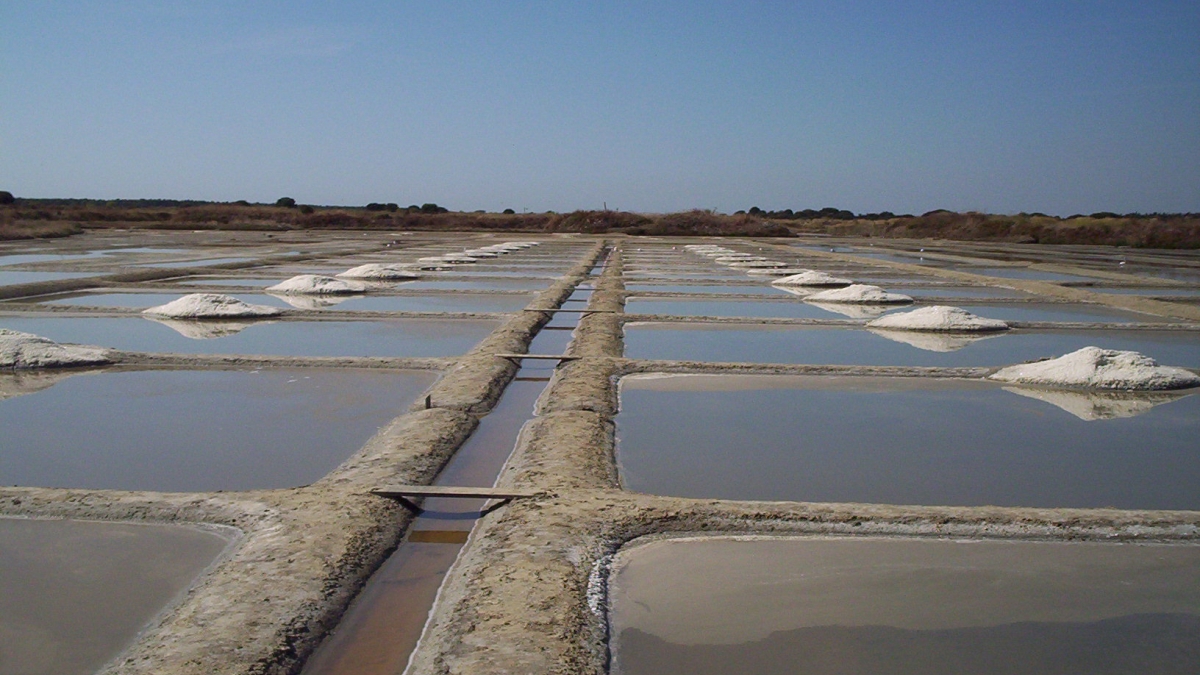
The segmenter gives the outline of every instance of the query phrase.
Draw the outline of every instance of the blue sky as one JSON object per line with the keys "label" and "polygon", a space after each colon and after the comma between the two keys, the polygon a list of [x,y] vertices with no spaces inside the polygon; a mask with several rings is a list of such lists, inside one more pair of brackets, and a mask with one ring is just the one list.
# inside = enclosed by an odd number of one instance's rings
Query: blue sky
{"label": "blue sky", "polygon": [[166,198],[271,201],[286,194],[308,204],[435,203],[461,210],[617,208],[642,211],[822,208],[919,213],[936,208],[998,212],[1200,211],[1200,3],[1196,2],[397,2],[8,2],[0,6],[0,188],[25,197]]}

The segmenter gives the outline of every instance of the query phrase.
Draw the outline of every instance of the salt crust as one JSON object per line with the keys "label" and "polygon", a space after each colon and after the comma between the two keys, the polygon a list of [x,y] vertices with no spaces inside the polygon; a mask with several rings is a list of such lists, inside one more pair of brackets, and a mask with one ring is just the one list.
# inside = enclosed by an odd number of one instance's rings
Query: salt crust
{"label": "salt crust", "polygon": [[904,304],[913,302],[912,297],[902,294],[890,293],[877,286],[862,284],[854,284],[843,288],[824,291],[809,296],[805,299],[818,302],[869,304]]}
{"label": "salt crust", "polygon": [[1090,346],[1054,359],[1005,367],[991,375],[991,379],[1012,383],[1075,388],[1121,390],[1170,390],[1200,386],[1200,377],[1184,369],[1159,365],[1154,359],[1134,351],[1108,350]]}
{"label": "salt crust", "polygon": [[47,368],[104,364],[110,361],[110,350],[98,347],[74,345],[62,345],[37,335],[0,328],[0,367],[17,369],[36,368]]}
{"label": "salt crust", "polygon": [[797,273],[774,280],[770,283],[775,285],[792,286],[848,286],[854,284],[852,280],[833,276],[823,272],[811,270],[802,270]]}
{"label": "salt crust", "polygon": [[419,275],[401,265],[391,264],[370,263],[358,266],[335,275],[341,278],[391,279],[418,279]]}
{"label": "salt crust", "polygon": [[925,331],[934,332],[986,332],[1008,330],[1008,325],[1004,321],[980,317],[957,307],[936,305],[881,317],[869,322],[867,327],[895,330]]}
{"label": "salt crust", "polygon": [[349,294],[366,292],[367,288],[365,284],[354,281],[349,281],[328,276],[307,274],[296,276],[270,287],[264,290],[269,292],[283,294]]}
{"label": "salt crust", "polygon": [[280,314],[283,310],[270,306],[249,304],[229,295],[213,293],[196,293],[186,295],[166,304],[149,308],[143,311],[143,315],[182,319],[212,319],[272,316]]}

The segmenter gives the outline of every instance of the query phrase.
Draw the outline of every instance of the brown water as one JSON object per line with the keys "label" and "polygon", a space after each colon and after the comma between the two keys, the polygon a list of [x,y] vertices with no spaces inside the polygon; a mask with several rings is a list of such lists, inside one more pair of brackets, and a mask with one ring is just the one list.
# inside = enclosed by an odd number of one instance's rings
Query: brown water
{"label": "brown water", "polygon": [[[338,369],[265,369],[256,371],[166,370],[80,374],[47,384],[16,373],[0,374],[0,428],[4,430],[0,463],[0,484],[45,487],[180,491],[238,490],[293,487],[316,481],[358,450],[378,429],[408,407],[437,377],[436,372]],[[3,399],[4,393],[32,392]]]}
{"label": "brown water", "polygon": [[0,675],[88,675],[119,654],[154,617],[180,595],[227,546],[231,536],[197,528],[124,523],[0,518]]}
{"label": "brown water", "polygon": [[622,484],[630,490],[680,497],[940,505],[1062,507],[1114,507],[1130,509],[1200,509],[1200,453],[1195,452],[1195,439],[1200,437],[1200,397],[1191,392],[1133,395],[1051,391],[971,381],[912,378],[747,376],[675,376],[664,378],[625,378],[621,385],[621,411],[617,418],[618,455]]}
{"label": "brown water", "polygon": [[956,674],[1195,673],[1200,666],[1200,546],[841,538],[739,539],[714,537],[655,542],[630,548],[618,555],[610,581],[610,617],[614,671],[623,675],[788,674]]}

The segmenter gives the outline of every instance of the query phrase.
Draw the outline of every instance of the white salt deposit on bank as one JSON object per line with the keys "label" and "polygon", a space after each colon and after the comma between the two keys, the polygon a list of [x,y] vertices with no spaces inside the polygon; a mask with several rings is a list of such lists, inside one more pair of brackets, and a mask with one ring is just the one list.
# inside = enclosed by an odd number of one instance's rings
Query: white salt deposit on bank
{"label": "white salt deposit on bank", "polygon": [[1006,391],[1053,405],[1084,421],[1091,421],[1134,417],[1145,413],[1157,406],[1184,398],[1194,394],[1184,393],[1105,391],[1080,391],[1040,389],[1012,386],[1002,388]]}
{"label": "white salt deposit on bank", "polygon": [[[942,353],[957,351],[979,341],[998,337],[999,331],[979,333],[959,333],[927,332],[907,330],[888,330],[873,328],[868,328],[869,332],[889,340],[905,344],[922,350]],[[844,307],[870,307],[868,306],[844,305]]]}
{"label": "white salt deposit on bank", "polygon": [[371,263],[358,266],[335,275],[341,278],[382,279],[393,280],[409,280],[418,279],[419,275],[415,273],[410,269],[397,264],[389,264]]}
{"label": "white salt deposit on bank", "polygon": [[349,281],[328,276],[307,274],[293,277],[273,286],[268,287],[266,291],[276,294],[293,295],[319,295],[364,293],[367,289],[365,284],[354,281]]}
{"label": "white salt deposit on bank", "polygon": [[869,322],[867,327],[893,330],[939,332],[990,332],[1007,330],[1008,326],[1004,321],[980,317],[957,307],[936,305],[905,312],[891,314]]}
{"label": "white salt deposit on bank", "polygon": [[1200,386],[1200,377],[1182,368],[1159,365],[1154,359],[1134,351],[1108,350],[1089,346],[1055,359],[1016,365],[1004,368],[991,375],[992,379],[1013,383],[1061,387],[1124,390],[1166,390],[1187,388]]}
{"label": "white salt deposit on bank", "polygon": [[17,369],[38,368],[47,368],[104,364],[109,362],[111,350],[99,347],[61,344],[37,335],[0,328],[0,367]]}
{"label": "white salt deposit on bank", "polygon": [[906,295],[888,292],[877,286],[862,284],[855,284],[842,288],[820,292],[807,297],[808,300],[831,303],[876,304],[905,304],[913,302],[912,298]]}
{"label": "white salt deposit on bank", "polygon": [[215,319],[272,316],[281,314],[283,310],[275,307],[250,304],[228,295],[213,293],[197,293],[184,296],[166,304],[149,308],[143,311],[143,315],[181,319]]}
{"label": "white salt deposit on bank", "polygon": [[772,281],[772,285],[791,286],[831,287],[842,286],[848,286],[854,284],[852,280],[833,276],[823,272],[811,270],[799,270],[795,273]]}

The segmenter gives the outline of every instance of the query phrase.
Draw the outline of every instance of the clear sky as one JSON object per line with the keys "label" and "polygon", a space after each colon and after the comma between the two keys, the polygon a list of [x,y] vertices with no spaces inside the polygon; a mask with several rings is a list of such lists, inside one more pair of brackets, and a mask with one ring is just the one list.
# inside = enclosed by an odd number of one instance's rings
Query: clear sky
{"label": "clear sky", "polygon": [[22,197],[157,198],[270,201],[288,194],[303,203],[359,205],[369,202],[436,203],[457,210],[616,208],[643,211],[821,208],[918,213],[936,208],[998,212],[1200,211],[1200,1],[784,2],[155,2],[147,1],[73,2],[6,0],[0,4],[0,187]]}

